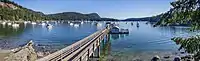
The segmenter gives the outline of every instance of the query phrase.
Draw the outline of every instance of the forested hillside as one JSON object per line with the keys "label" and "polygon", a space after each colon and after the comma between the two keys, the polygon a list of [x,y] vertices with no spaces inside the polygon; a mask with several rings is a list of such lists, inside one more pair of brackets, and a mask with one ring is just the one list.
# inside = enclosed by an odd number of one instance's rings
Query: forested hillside
{"label": "forested hillside", "polygon": [[52,18],[50,19],[59,20],[96,20],[102,18],[96,13],[85,14],[74,12],[64,12],[62,13],[50,14],[46,16]]}
{"label": "forested hillside", "polygon": [[74,12],[67,12],[52,14],[46,15],[41,12],[37,12],[30,9],[28,9],[17,4],[9,0],[0,0],[0,20],[4,20],[17,21],[21,20],[28,21],[44,20],[98,20],[102,18],[96,13],[85,14]]}
{"label": "forested hillside", "polygon": [[26,20],[24,21],[29,20],[35,20],[33,21],[39,20],[43,20],[48,19],[43,13],[34,11],[30,9],[25,8],[11,1],[7,0],[0,0],[0,13],[1,11],[0,16],[0,20],[8,20],[13,21]]}

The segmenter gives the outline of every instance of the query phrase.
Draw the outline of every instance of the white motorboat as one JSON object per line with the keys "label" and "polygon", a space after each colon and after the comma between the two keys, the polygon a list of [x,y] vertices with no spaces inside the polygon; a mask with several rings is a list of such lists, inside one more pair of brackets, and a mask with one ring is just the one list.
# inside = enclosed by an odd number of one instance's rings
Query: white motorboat
{"label": "white motorboat", "polygon": [[12,25],[12,23],[7,23],[7,25]]}
{"label": "white motorboat", "polygon": [[0,23],[3,25],[4,25],[7,23],[5,22]]}
{"label": "white motorboat", "polygon": [[15,24],[17,23],[11,25],[14,27],[19,27],[19,24]]}
{"label": "white motorboat", "polygon": [[24,24],[27,24],[29,22],[25,21],[24,20]]}
{"label": "white motorboat", "polygon": [[30,23],[34,25],[38,23],[35,22]]}
{"label": "white motorboat", "polygon": [[39,25],[45,26],[46,24],[47,23],[43,23]]}
{"label": "white motorboat", "polygon": [[79,27],[81,25],[78,24],[74,24],[74,27]]}
{"label": "white motorboat", "polygon": [[70,22],[70,26],[73,26],[75,24],[71,23]]}

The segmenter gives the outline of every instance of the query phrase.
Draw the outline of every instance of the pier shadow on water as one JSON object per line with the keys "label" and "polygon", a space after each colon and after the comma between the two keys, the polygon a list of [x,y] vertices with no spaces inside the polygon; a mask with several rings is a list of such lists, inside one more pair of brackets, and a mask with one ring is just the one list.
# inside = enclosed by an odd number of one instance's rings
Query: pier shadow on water
{"label": "pier shadow on water", "polygon": [[111,43],[112,40],[116,40],[122,38],[123,38],[129,35],[130,34],[109,34],[108,38],[109,37],[108,39],[104,39],[101,43],[101,47],[100,56],[99,60],[101,61],[105,61],[112,60],[114,59],[110,56],[108,56],[112,54],[112,51],[111,48],[112,50]]}
{"label": "pier shadow on water", "polygon": [[110,37],[114,40],[120,39],[121,38],[125,38],[123,37],[130,35],[128,34],[110,34]]}
{"label": "pier shadow on water", "polygon": [[[110,55],[111,51],[111,44],[110,37],[111,35],[109,33],[109,38],[108,39],[104,39],[101,43],[101,48],[100,55],[100,59],[98,60],[102,61],[106,61],[108,55]],[[114,37],[119,38],[119,35],[115,34],[117,35]]]}

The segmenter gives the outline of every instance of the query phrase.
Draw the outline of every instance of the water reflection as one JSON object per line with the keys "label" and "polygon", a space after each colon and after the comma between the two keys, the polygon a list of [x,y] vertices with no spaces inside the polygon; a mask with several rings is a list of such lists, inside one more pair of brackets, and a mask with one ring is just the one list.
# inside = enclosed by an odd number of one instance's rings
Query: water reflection
{"label": "water reflection", "polygon": [[104,39],[101,46],[101,50],[100,61],[106,61],[106,58],[109,57],[107,56],[111,54],[111,46],[110,35],[108,35],[109,38],[108,39]]}
{"label": "water reflection", "polygon": [[[20,45],[25,43],[25,41],[30,41],[28,40],[33,39],[34,43],[37,44],[36,48],[45,47],[44,49],[36,49],[36,50],[55,51],[65,47],[72,44],[73,43],[95,32],[100,29],[104,28],[106,26],[104,26],[106,22],[89,22],[91,21],[83,22],[77,22],[67,21],[56,25],[56,23],[49,22],[45,22],[54,25],[53,28],[48,30],[45,26],[39,25],[37,24],[33,25],[30,23],[25,24],[20,24],[20,27],[16,29],[12,28],[12,26],[2,25],[0,25],[0,36],[2,36],[6,37],[7,38],[0,38],[0,47],[4,47],[6,48],[13,47],[9,45]],[[140,23],[140,27],[134,26],[138,23],[136,22],[127,22],[127,25],[126,22],[114,22],[117,24],[122,28],[126,28],[130,30],[129,34],[110,34],[111,39],[110,37],[109,42],[105,40],[102,46],[102,52],[101,52],[103,56],[110,55],[114,56],[114,55],[118,56],[119,52],[124,54],[133,55],[139,51],[141,52],[152,51],[176,51],[179,46],[178,46],[172,41],[170,39],[175,36],[179,36],[191,34],[193,34],[187,31],[187,28],[171,27],[152,27],[152,24],[145,24],[145,22],[138,22]],[[76,28],[75,29],[74,24],[79,24],[80,26]],[[117,54],[109,54],[111,53],[115,53]],[[71,24],[69,23],[73,23],[73,25]],[[179,34],[184,33],[181,35]],[[132,23],[133,25],[130,24]],[[10,36],[8,37],[5,36]]]}
{"label": "water reflection", "polygon": [[3,37],[9,36],[16,35],[23,33],[24,29],[23,28],[24,26],[19,27],[15,27],[3,25],[0,25],[0,36]]}
{"label": "water reflection", "polygon": [[[36,24],[29,22],[31,23],[20,23],[20,26],[15,28],[14,28],[11,26],[4,25],[0,25],[0,48],[5,49],[9,49],[13,48],[18,47],[31,39],[37,46],[35,47],[37,52],[44,49],[38,49],[41,47],[45,47],[45,51],[48,51],[46,50],[53,52],[60,49],[72,44],[73,43],[80,40],[81,39],[89,35],[102,28],[104,26],[97,28],[98,27],[91,24],[93,22],[76,22],[70,21],[69,23],[67,22],[58,23],[52,22],[48,22],[48,24],[52,24],[53,26],[53,28],[51,27],[48,28],[48,27],[42,25],[42,22],[36,22]],[[70,23],[73,23],[73,26],[70,26]]]}
{"label": "water reflection", "polygon": [[111,34],[111,38],[114,40],[120,39],[121,38],[125,38],[123,37],[130,35],[128,34]]}
{"label": "water reflection", "polygon": [[109,38],[108,39],[104,39],[101,46],[101,50],[100,61],[105,61],[114,59],[108,56],[113,55],[111,54],[112,52],[111,48],[112,50],[111,45],[112,45],[111,42],[112,41],[119,39],[125,38],[125,37],[129,35],[130,34],[109,34],[108,36]]}

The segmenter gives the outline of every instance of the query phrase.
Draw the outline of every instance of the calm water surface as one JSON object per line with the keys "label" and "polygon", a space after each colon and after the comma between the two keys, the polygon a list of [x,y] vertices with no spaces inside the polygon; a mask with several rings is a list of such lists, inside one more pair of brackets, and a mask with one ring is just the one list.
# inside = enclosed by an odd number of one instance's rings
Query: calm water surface
{"label": "calm water surface", "polygon": [[[158,55],[162,58],[161,59],[165,56],[171,56],[173,57],[179,55],[180,52],[178,51],[179,45],[175,45],[177,44],[171,40],[171,38],[180,36],[183,37],[187,37],[198,33],[188,31],[189,27],[174,26],[168,27],[152,27],[154,26],[150,24],[146,24],[146,22],[139,22],[140,26],[138,27],[136,27],[136,23],[138,22],[120,22],[118,23],[121,28],[124,28],[129,29],[130,33],[128,34],[124,34],[118,35],[120,34],[113,34],[109,36],[111,36],[110,41],[106,42],[103,50],[105,51],[102,54],[107,57],[103,57],[110,60],[119,61],[135,61],[133,60],[139,61],[141,60],[146,61],[150,61],[150,60],[153,56]],[[171,61],[174,58],[168,58],[170,59],[166,59]],[[130,24],[133,23],[133,25]],[[165,61],[165,59],[162,60]]]}
{"label": "calm water surface", "polygon": [[[108,59],[121,61],[125,60],[129,61],[133,60],[149,58],[153,56],[154,55],[159,55],[174,54],[176,53],[179,46],[175,44],[176,43],[170,40],[172,37],[181,36],[186,36],[196,34],[196,33],[189,32],[186,27],[180,27],[176,26],[170,27],[158,27],[154,28],[151,24],[146,24],[146,22],[139,22],[140,26],[141,27],[136,27],[136,22],[115,22],[120,25],[119,26],[119,27],[129,29],[130,33],[128,34],[120,34],[122,35],[116,34],[112,34],[110,35],[110,39],[109,41],[105,41],[102,46],[102,56],[103,60],[107,60]],[[37,51],[44,50],[51,51],[55,51],[65,47],[95,32],[96,31],[101,29],[105,27],[105,22],[84,22],[83,24],[79,23],[75,23],[80,25],[78,26],[70,25],[70,23],[66,22],[58,24],[52,23],[50,23],[54,25],[52,29],[48,29],[44,26],[36,24],[37,25],[27,24],[20,24],[20,28],[13,28],[12,26],[4,25],[0,25],[0,48],[3,49],[10,49],[15,48],[19,46],[24,45],[27,41],[32,40],[33,40],[36,46],[35,47]],[[130,24],[133,23],[133,25]]]}

